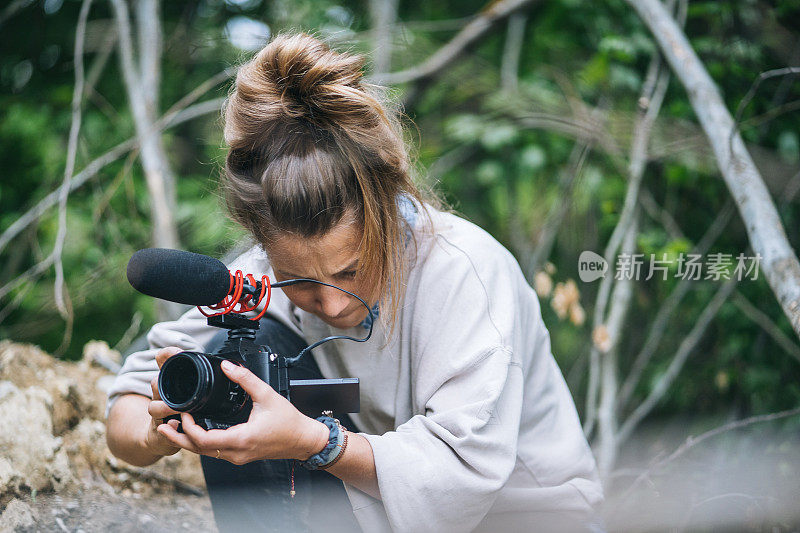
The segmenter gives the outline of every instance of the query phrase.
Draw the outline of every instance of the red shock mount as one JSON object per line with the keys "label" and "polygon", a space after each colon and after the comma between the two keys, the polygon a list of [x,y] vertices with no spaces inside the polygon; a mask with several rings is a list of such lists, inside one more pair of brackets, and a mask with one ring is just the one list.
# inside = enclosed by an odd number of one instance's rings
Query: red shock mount
{"label": "red shock mount", "polygon": [[206,317],[210,317],[234,313],[240,314],[253,311],[260,305],[266,294],[266,302],[260,313],[251,320],[257,321],[264,315],[269,305],[271,297],[271,281],[267,275],[262,276],[260,293],[256,299],[250,294],[242,295],[246,279],[253,288],[259,286],[252,274],[246,274],[245,276],[241,270],[237,270],[234,274],[230,273],[230,284],[228,295],[220,303],[206,307],[211,310],[217,312],[206,313],[201,306],[197,306],[199,311]]}

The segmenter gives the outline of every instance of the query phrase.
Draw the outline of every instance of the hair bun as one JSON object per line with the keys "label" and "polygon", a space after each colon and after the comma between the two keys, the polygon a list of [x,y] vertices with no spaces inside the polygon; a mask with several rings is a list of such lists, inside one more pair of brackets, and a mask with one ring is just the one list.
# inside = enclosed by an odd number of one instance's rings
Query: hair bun
{"label": "hair bun", "polygon": [[[354,100],[363,100],[363,90],[360,86],[364,61],[362,56],[338,53],[319,40],[307,34],[278,35],[247,64],[241,68],[237,77],[237,89],[240,95],[277,105],[284,116],[314,120],[336,117],[353,111]],[[359,92],[362,98],[352,98]]]}

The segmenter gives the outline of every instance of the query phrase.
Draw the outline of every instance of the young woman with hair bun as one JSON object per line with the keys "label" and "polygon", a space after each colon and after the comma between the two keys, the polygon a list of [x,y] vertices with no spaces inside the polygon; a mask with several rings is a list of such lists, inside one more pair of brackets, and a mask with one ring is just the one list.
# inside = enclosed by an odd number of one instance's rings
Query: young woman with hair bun
{"label": "young woman with hair bun", "polygon": [[[182,350],[213,351],[223,339],[195,308],[176,321],[156,324],[148,335],[150,349],[129,355],[111,390],[108,411],[108,445],[115,455],[136,465],[148,465],[183,448],[200,454],[217,525],[221,531],[491,531],[597,531],[596,507],[603,499],[594,459],[581,430],[574,404],[552,353],[537,298],[512,255],[482,229],[442,209],[434,196],[415,185],[397,109],[389,105],[382,89],[363,80],[361,56],[336,52],[309,34],[279,35],[240,68],[224,109],[224,136],[228,151],[222,185],[231,217],[249,231],[259,244],[232,262],[228,268],[274,279],[313,278],[356,293],[374,308],[373,339],[363,344],[329,342],[314,349],[290,375],[293,379],[354,376],[361,379],[361,412],[342,419],[339,427],[306,416],[245,368],[225,369],[229,378],[243,385],[255,402],[249,421],[228,430],[203,431],[187,414],[182,415],[183,434],[162,420],[173,412],[158,397],[154,379],[166,358]],[[310,343],[336,333],[362,336],[371,323],[366,309],[358,301],[330,287],[306,283],[274,291],[256,341],[291,356]],[[335,457],[325,450],[338,438]],[[293,468],[300,460],[317,469]]]}

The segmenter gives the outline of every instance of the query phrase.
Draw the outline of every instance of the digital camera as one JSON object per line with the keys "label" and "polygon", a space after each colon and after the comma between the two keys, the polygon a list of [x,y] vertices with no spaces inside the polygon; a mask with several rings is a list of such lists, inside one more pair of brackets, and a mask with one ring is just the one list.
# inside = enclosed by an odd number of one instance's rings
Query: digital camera
{"label": "digital camera", "polygon": [[[249,395],[236,383],[227,378],[220,366],[224,359],[245,367],[294,404],[297,409],[309,416],[316,417],[323,411],[343,413],[359,412],[359,384],[357,378],[289,380],[287,358],[280,354],[273,353],[268,347],[255,345],[255,333],[259,323],[236,314],[228,314],[209,317],[208,322],[210,326],[228,329],[228,337],[224,344],[214,353],[186,351],[173,355],[163,363],[158,378],[158,391],[162,400],[174,411],[191,413],[196,423],[205,429],[225,429],[248,420],[252,407],[252,401]],[[180,419],[178,415],[172,415],[166,419]]]}

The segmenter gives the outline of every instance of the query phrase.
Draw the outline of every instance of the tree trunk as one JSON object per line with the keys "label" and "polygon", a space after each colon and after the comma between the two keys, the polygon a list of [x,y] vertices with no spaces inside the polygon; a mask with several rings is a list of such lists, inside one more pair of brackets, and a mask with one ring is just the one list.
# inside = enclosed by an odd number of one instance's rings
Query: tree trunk
{"label": "tree trunk", "polygon": [[398,0],[369,0],[369,11],[372,25],[373,67],[373,72],[380,74],[389,72],[391,67],[391,63],[393,40],[393,34],[392,27],[396,20],[397,14]]}
{"label": "tree trunk", "polygon": [[[153,224],[152,246],[166,248],[180,248],[174,214],[176,205],[172,174],[163,145],[159,129],[155,127],[158,85],[160,78],[160,45],[161,35],[159,22],[155,20],[159,15],[159,0],[138,0],[139,66],[135,60],[128,6],[124,0],[111,0],[119,35],[118,44],[121,68],[139,142],[141,159],[150,198],[151,217]],[[159,302],[159,319],[176,318],[181,306],[167,302]]]}

